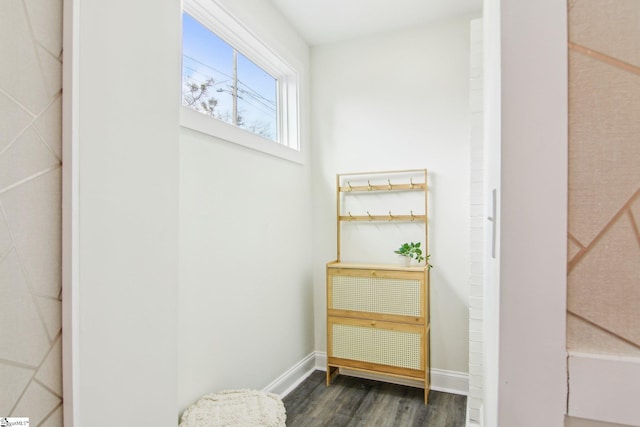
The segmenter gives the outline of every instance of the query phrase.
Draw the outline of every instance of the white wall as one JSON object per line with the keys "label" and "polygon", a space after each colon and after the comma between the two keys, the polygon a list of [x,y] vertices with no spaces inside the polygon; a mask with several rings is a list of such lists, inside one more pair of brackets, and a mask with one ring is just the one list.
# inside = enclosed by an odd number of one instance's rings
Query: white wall
{"label": "white wall", "polygon": [[[489,1],[490,11],[485,17],[488,29],[493,22],[500,22],[500,37],[496,37],[495,28],[485,42],[491,52],[500,52],[500,100],[495,99],[493,90],[489,91],[487,111],[492,132],[487,142],[493,150],[499,146],[500,174],[500,282],[488,282],[487,305],[499,308],[499,330],[491,330],[487,337],[487,357],[495,357],[486,378],[499,378],[486,389],[492,395],[485,410],[488,420],[497,421],[497,426],[561,426],[566,408],[567,387],[565,337],[567,198],[567,87],[566,5],[563,1],[523,2],[516,0]],[[494,62],[488,61],[487,73],[495,73]],[[540,22],[544,22],[544,35],[540,33]],[[494,371],[496,360],[499,371]]]}
{"label": "white wall", "polygon": [[[500,305],[500,222],[501,170],[500,166],[501,86],[500,74],[501,70],[500,43],[500,0],[485,0],[483,14],[483,38],[484,56],[483,60],[484,112],[483,137],[485,218],[492,217],[493,221],[485,220],[483,272],[483,303],[484,307],[482,324],[483,338],[483,384],[482,405],[484,418],[479,420],[481,426],[492,427],[498,426],[499,357]],[[495,190],[495,212],[494,209],[493,190]],[[495,257],[491,255],[495,244]]]}
{"label": "white wall", "polygon": [[305,153],[305,165],[284,160],[183,128],[180,135],[180,253],[178,407],[180,413],[203,394],[230,388],[263,388],[314,350],[311,260],[311,194],[308,125],[308,47],[283,19],[267,2],[256,0],[223,2],[230,12],[300,72],[300,93],[301,139]]}
{"label": "white wall", "polygon": [[180,2],[143,0],[137,1],[115,0],[108,3],[91,0],[65,2],[65,110],[64,114],[65,160],[64,300],[65,304],[65,426],[112,426],[114,417],[128,425],[176,426],[177,381],[178,197],[178,126],[180,11]]}
{"label": "white wall", "polygon": [[[314,175],[313,200],[314,224],[314,250],[315,348],[326,351],[325,263],[335,259],[335,173],[418,168],[428,168],[430,185],[430,246],[432,269],[432,367],[461,372],[468,372],[468,295],[469,249],[469,24],[471,17],[461,17],[425,26],[343,43],[312,48],[311,62],[313,111],[312,122]],[[391,241],[387,245],[394,250],[401,242]]]}

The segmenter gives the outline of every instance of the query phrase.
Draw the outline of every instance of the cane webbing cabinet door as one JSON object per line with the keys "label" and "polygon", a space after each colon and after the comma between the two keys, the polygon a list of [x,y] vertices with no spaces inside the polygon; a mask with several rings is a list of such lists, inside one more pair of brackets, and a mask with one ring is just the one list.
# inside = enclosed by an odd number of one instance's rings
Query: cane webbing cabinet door
{"label": "cane webbing cabinet door", "polygon": [[430,388],[429,367],[429,271],[427,266],[408,267],[336,263],[327,263],[327,386],[341,368],[394,377],[417,380],[424,384],[426,404]]}

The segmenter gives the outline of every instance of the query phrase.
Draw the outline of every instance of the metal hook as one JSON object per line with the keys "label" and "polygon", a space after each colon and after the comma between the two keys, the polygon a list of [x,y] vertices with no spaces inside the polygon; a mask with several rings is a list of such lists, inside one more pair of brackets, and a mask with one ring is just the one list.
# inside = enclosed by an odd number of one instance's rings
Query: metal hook
{"label": "metal hook", "polygon": [[412,178],[410,178],[410,189],[413,189],[414,188],[414,184],[412,180]]}
{"label": "metal hook", "polygon": [[389,213],[389,221],[392,221],[393,220],[393,216],[390,210]]}
{"label": "metal hook", "polygon": [[370,222],[373,218],[371,214],[370,215],[369,211],[367,211],[367,215],[369,216],[369,220]]}
{"label": "metal hook", "polygon": [[411,212],[410,210],[411,220],[413,222],[415,218],[412,210]]}
{"label": "metal hook", "polygon": [[349,217],[349,221],[352,221],[353,219],[353,217],[350,211],[348,213]]}
{"label": "metal hook", "polygon": [[390,179],[388,179],[388,190],[392,190],[392,185],[390,181]]}
{"label": "metal hook", "polygon": [[369,180],[367,181],[368,183],[368,191],[371,191],[372,189],[372,187]]}
{"label": "metal hook", "polygon": [[348,191],[352,191],[353,188],[352,187],[350,181],[347,182],[349,188]]}

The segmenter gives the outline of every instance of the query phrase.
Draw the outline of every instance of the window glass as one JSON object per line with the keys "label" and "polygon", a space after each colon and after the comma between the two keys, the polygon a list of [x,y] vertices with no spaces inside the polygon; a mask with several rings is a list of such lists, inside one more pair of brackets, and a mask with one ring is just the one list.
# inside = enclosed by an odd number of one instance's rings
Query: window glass
{"label": "window glass", "polygon": [[183,55],[182,86],[182,105],[214,118],[237,126],[267,139],[278,141],[277,80],[197,21],[187,13],[183,13]]}
{"label": "window glass", "polygon": [[238,54],[237,60],[238,72],[238,108],[239,114],[242,119],[239,126],[266,138],[277,141],[277,110],[276,106],[277,82],[274,78],[241,54]]}

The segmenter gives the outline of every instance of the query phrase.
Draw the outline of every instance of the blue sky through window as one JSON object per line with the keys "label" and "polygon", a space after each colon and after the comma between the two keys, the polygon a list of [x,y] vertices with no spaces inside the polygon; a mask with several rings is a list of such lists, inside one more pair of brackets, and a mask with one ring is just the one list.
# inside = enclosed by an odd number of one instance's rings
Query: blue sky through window
{"label": "blue sky through window", "polygon": [[[183,105],[233,124],[234,61],[233,48],[186,13],[183,13]],[[237,94],[238,126],[269,139],[277,141],[277,80],[240,53],[237,52]],[[202,94],[202,85],[206,85],[206,92]],[[197,90],[190,89],[194,84]]]}

